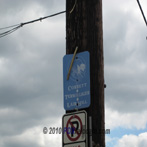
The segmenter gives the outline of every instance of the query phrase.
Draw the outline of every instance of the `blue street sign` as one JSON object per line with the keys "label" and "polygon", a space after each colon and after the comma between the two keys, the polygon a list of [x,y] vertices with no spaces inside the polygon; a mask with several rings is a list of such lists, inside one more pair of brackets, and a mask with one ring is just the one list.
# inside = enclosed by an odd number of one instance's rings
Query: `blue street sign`
{"label": "blue street sign", "polygon": [[65,55],[63,59],[63,73],[64,91],[64,109],[67,110],[71,110],[85,108],[90,106],[90,61],[89,52],[87,51],[84,52],[76,54],[72,67],[69,78],[67,81],[67,77],[71,63],[73,56],[73,54]]}

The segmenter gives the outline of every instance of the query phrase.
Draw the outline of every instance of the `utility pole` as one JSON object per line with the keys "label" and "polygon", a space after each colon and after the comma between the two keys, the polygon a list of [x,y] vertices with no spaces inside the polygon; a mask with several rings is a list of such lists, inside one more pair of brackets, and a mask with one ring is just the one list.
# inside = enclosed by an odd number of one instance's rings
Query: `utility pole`
{"label": "utility pole", "polygon": [[[91,104],[89,108],[84,109],[92,119],[92,141],[93,147],[105,147],[105,127],[104,122],[105,118],[104,103],[104,69],[103,48],[103,36],[102,15],[102,0],[66,0],[66,11],[67,9],[66,18],[66,54],[73,54],[76,47],[77,45],[78,47],[78,52],[89,51],[90,55],[90,76],[91,98]],[[89,143],[88,147],[91,147]],[[71,14],[69,12],[72,10]]]}

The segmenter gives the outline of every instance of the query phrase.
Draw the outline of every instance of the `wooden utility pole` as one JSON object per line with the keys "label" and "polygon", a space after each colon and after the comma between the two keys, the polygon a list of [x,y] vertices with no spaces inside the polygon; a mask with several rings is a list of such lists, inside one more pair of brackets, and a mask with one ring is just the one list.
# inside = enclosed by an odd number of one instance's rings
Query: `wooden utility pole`
{"label": "wooden utility pole", "polygon": [[[93,147],[105,147],[105,132],[104,117],[105,119],[104,110],[104,69],[103,48],[103,37],[102,16],[102,0],[66,0],[66,11],[67,9],[66,18],[66,54],[73,54],[76,47],[78,46],[78,52],[87,51],[89,51],[90,55],[90,74],[91,100],[91,104],[89,108],[84,109],[92,119],[92,137]],[[88,147],[91,147],[89,143]],[[71,9],[73,11],[70,13]]]}

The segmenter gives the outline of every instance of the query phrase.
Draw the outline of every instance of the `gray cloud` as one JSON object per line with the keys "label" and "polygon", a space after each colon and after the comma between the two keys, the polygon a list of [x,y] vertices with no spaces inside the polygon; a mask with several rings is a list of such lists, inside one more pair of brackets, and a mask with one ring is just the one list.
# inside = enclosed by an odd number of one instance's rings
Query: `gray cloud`
{"label": "gray cloud", "polygon": [[[23,27],[9,36],[0,39],[0,138],[3,142],[2,147],[23,146],[41,146],[38,142],[36,144],[31,135],[31,140],[27,141],[21,140],[23,139],[18,136],[25,135],[25,131],[37,126],[41,126],[40,132],[44,126],[54,124],[64,114],[63,103],[63,86],[62,59],[65,53],[65,15],[61,15],[56,17],[32,24]],[[126,5],[123,0],[121,5],[115,0],[112,2],[105,0],[103,5],[104,25],[104,48],[105,70],[105,80],[107,87],[105,90],[105,97],[106,107],[119,112],[119,113],[140,112],[146,110],[147,99],[146,97],[147,85],[146,76],[147,68],[146,63],[147,59],[146,57],[147,49],[146,51],[145,29],[142,18],[138,17],[140,14],[134,10],[139,8],[136,3],[130,2],[134,8]],[[6,0],[2,0],[0,3],[0,13],[1,23],[0,27],[7,26],[15,24],[51,14],[65,9],[65,1],[49,0],[51,1],[38,1]],[[113,3],[115,2],[118,7]]]}
{"label": "gray cloud", "polygon": [[[144,30],[146,29],[141,26],[143,20],[138,19],[135,13],[132,9],[128,10],[124,10],[120,9],[120,4],[119,7],[114,10],[112,5],[111,11],[109,8],[109,13],[107,13],[107,9],[104,14],[104,39],[105,75],[105,80],[107,84],[106,93],[106,105],[111,108],[125,113],[129,112],[133,112],[142,111],[146,110],[146,92],[147,88],[146,83],[146,76],[147,70],[146,59],[144,55],[146,55],[146,43]],[[136,4],[136,8],[138,8],[137,6]],[[123,3],[122,6],[123,8]]]}
{"label": "gray cloud", "polygon": [[[40,133],[42,133],[43,126],[48,126],[54,122],[57,118],[61,118],[64,113],[63,105],[62,82],[62,58],[65,53],[65,28],[64,15],[62,15],[57,18],[52,18],[52,20],[46,20],[41,23],[32,24],[28,26],[24,27],[20,29],[16,32],[0,40],[0,100],[0,125],[1,123],[0,132],[0,140],[3,142],[2,147],[15,146],[40,146],[38,142],[35,142],[32,138],[29,142],[14,136],[21,136],[26,130],[31,128],[35,126],[42,126]],[[2,26],[8,26],[17,22],[27,21],[31,19],[37,18],[43,15],[48,15],[57,12],[57,8],[53,9],[57,2],[53,1],[47,1],[41,4],[42,1],[22,1],[12,1],[14,2],[1,1],[0,6],[6,9],[1,9],[1,16],[3,21]],[[27,15],[31,16],[28,20]],[[5,21],[6,18],[9,18],[9,20]],[[24,14],[21,18],[20,16],[24,13]],[[31,6],[33,10],[30,10]],[[16,14],[15,17],[12,15]],[[62,12],[62,8],[63,4],[61,7]]]}

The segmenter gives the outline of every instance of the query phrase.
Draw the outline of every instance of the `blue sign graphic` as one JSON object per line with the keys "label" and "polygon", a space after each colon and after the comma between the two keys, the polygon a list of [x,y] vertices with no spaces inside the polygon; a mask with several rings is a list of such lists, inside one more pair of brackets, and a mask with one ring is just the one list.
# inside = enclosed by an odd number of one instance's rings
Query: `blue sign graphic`
{"label": "blue sign graphic", "polygon": [[85,108],[90,106],[90,61],[89,52],[87,51],[84,52],[76,54],[70,74],[69,79],[70,80],[67,80],[67,76],[69,71],[69,69],[73,56],[73,54],[65,55],[63,59],[63,73],[64,91],[64,109],[67,110],[71,110]]}

